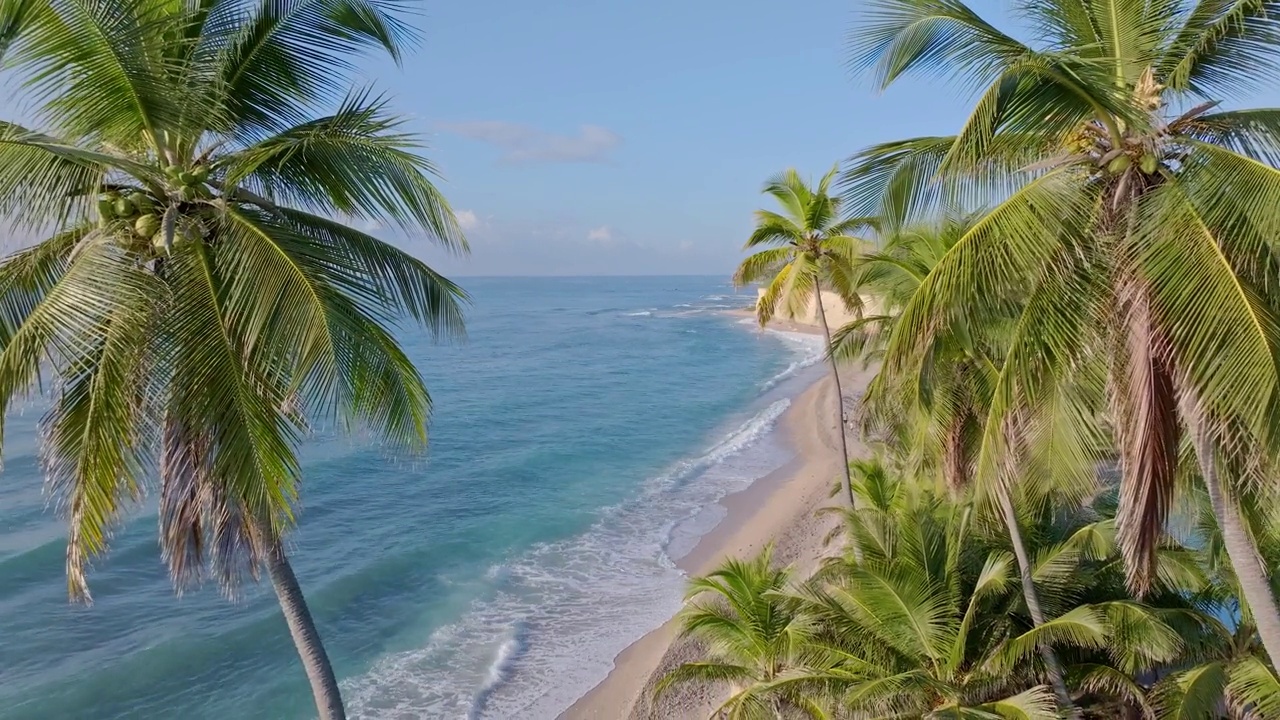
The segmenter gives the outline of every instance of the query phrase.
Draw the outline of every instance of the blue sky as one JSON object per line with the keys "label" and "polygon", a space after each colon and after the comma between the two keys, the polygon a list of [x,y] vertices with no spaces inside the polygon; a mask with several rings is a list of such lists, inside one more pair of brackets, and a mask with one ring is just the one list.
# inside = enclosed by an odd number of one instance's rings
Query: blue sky
{"label": "blue sky", "polygon": [[[881,95],[845,69],[845,38],[855,18],[856,1],[812,0],[796,4],[751,0],[612,2],[581,0],[535,3],[510,0],[427,1],[418,23],[426,42],[399,69],[375,62],[366,72],[431,144],[427,154],[446,177],[442,186],[468,229],[474,252],[468,260],[453,260],[419,241],[409,245],[438,268],[455,275],[730,274],[751,226],[751,211],[761,205],[760,186],[769,175],[791,166],[816,177],[864,145],[893,138],[953,132],[962,119],[966,98],[938,84],[908,83]],[[988,13],[998,3],[986,0],[974,6]]]}

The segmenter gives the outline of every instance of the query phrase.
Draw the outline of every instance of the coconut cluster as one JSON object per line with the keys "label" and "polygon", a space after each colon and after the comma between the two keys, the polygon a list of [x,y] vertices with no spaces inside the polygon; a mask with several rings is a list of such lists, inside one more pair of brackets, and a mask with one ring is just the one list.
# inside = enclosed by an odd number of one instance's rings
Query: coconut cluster
{"label": "coconut cluster", "polygon": [[208,178],[208,169],[205,165],[188,170],[176,165],[170,165],[165,170],[165,174],[176,187],[179,198],[185,202],[206,198],[207,194],[204,184]]}
{"label": "coconut cluster", "polygon": [[[157,250],[165,248],[164,216],[168,200],[159,202],[150,195],[140,190],[117,191],[112,189],[98,198],[99,224],[104,228],[117,223],[131,227],[132,233],[141,239],[150,241]],[[172,189],[170,196],[182,202],[191,202],[210,197],[205,185],[209,172],[207,167],[201,166],[188,170],[175,165],[165,168],[165,175],[169,178]],[[172,240],[177,243],[189,239],[198,229],[190,218],[177,218],[175,212]]]}
{"label": "coconut cluster", "polygon": [[[1140,155],[1138,162],[1140,170],[1145,174],[1150,175],[1155,174],[1159,166],[1159,160],[1155,155],[1145,152]],[[1108,166],[1108,170],[1114,174],[1119,174],[1128,170],[1133,165],[1133,157],[1127,154],[1123,154],[1111,160]]]}

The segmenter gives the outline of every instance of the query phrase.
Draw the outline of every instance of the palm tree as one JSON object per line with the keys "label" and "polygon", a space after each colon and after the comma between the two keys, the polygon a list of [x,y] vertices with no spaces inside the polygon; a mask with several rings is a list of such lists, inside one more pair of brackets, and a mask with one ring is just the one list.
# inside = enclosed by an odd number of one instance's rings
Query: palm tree
{"label": "palm tree", "polygon": [[[1152,691],[1152,703],[1160,720],[1167,718],[1261,718],[1280,716],[1280,677],[1267,661],[1248,607],[1237,602],[1242,592],[1225,552],[1223,537],[1206,488],[1192,484],[1184,494],[1180,518],[1186,521],[1182,532],[1196,541],[1201,565],[1214,581],[1192,596],[1213,612],[1203,622],[1206,630],[1192,648],[1186,663],[1159,680]],[[1244,521],[1256,543],[1261,561],[1268,567],[1280,565],[1280,527],[1273,513],[1274,502],[1264,494],[1241,503]],[[1271,580],[1273,592],[1280,586],[1280,579],[1273,574]]]}
{"label": "palm tree", "polygon": [[[1060,707],[1052,689],[1040,683],[1031,656],[1048,645],[1095,653],[1115,639],[1108,605],[1080,605],[1073,601],[1082,589],[1080,539],[1037,545],[1036,577],[1050,590],[1051,606],[1060,612],[1044,623],[1031,623],[1020,605],[1013,559],[1006,541],[993,543],[976,522],[969,494],[941,500],[925,484],[901,479],[886,481],[876,474],[874,494],[858,500],[892,521],[871,524],[884,529],[869,534],[865,513],[850,513],[851,530],[859,536],[877,538],[864,546],[862,560],[850,556],[830,562],[803,596],[802,610],[812,615],[820,630],[810,643],[809,663],[794,674],[792,683],[830,698],[831,709],[851,712],[853,717],[1014,717],[1057,718]],[[1157,637],[1158,627],[1145,627],[1138,644]]]}
{"label": "palm tree", "polygon": [[[1001,317],[988,317],[977,327],[985,333],[974,333],[962,318],[934,333],[931,344],[904,366],[882,368],[869,386],[861,411],[867,433],[884,437],[890,449],[912,476],[940,478],[953,494],[966,490],[974,480],[973,464],[979,452],[993,387],[1004,350]],[[857,262],[859,285],[879,299],[880,314],[861,317],[836,331],[831,348],[832,357],[841,362],[877,360],[899,325],[900,314],[936,264],[970,227],[964,220],[946,219],[937,225],[902,228],[889,235],[880,251],[864,255]],[[1052,405],[1024,418],[1023,425],[1055,440],[1046,447],[1023,447],[1020,453],[1033,481],[1043,489],[1060,490],[1062,485],[1077,486],[1071,496],[1078,499],[1095,488],[1090,445],[1081,449],[1080,442],[1097,444],[1088,432],[1063,433],[1052,420],[1060,408]],[[1035,625],[1047,622],[1034,581],[1031,557],[1023,540],[1008,478],[983,478],[978,491],[993,500],[1017,560],[1024,600]],[[1075,713],[1060,663],[1051,646],[1039,648],[1060,708]],[[1074,418],[1082,413],[1077,397],[1059,398]]]}
{"label": "palm tree", "polygon": [[[792,168],[766,182],[763,192],[773,197],[781,207],[782,213],[765,210],[756,210],[756,228],[743,249],[756,251],[742,262],[735,274],[734,281],[739,286],[767,280],[764,292],[756,304],[757,321],[764,327],[781,309],[785,316],[793,318],[806,312],[810,302],[814,304],[826,347],[830,347],[831,335],[822,298],[823,291],[835,292],[849,311],[860,311],[862,304],[854,282],[853,261],[864,243],[850,234],[868,225],[868,219],[843,219],[840,199],[829,194],[830,184],[838,169],[833,167],[819,182],[816,188],[810,188]],[[838,370],[833,359],[830,366],[837,399],[837,424],[846,491],[852,504],[853,498],[847,464],[849,459],[844,430],[844,400]]]}
{"label": "palm tree", "polygon": [[1232,630],[1213,620],[1213,642],[1199,652],[1198,661],[1161,679],[1151,692],[1154,715],[1161,720],[1191,718],[1214,720],[1225,717],[1233,719],[1266,718],[1280,715],[1280,678],[1267,665],[1256,640],[1256,629],[1248,623],[1240,623]]}
{"label": "palm tree", "polygon": [[1077,691],[1081,707],[1092,717],[1118,717],[1120,708],[1131,708],[1151,717],[1150,683],[1198,661],[1217,642],[1216,621],[1191,599],[1203,596],[1209,584],[1195,553],[1172,543],[1161,549],[1158,587],[1149,604],[1134,602],[1126,590],[1115,538],[1113,493],[1103,493],[1087,505],[1051,504],[1023,519],[1032,575],[1043,589],[1048,622],[1034,623],[1020,595],[1009,538],[1003,523],[988,523],[974,506],[974,493],[935,495],[936,483],[865,471],[859,503],[869,510],[848,515],[848,532],[865,541],[861,561],[850,555],[829,561],[804,595],[801,611],[812,615],[819,629],[810,641],[807,664],[789,675],[788,682],[816,697],[828,695],[834,708],[880,717],[972,717],[1019,716],[1003,698],[1032,704],[1026,711],[1056,718],[1054,693],[1037,682],[1040,675],[1029,659],[1046,646],[1054,647]]}
{"label": "palm tree", "polygon": [[[1035,407],[1063,374],[1099,357],[1108,364],[1105,383],[1120,456],[1122,497],[1118,521],[1131,584],[1137,592],[1149,589],[1175,488],[1179,438],[1189,436],[1236,574],[1270,656],[1280,657],[1280,613],[1237,507],[1240,488],[1259,481],[1276,456],[1275,413],[1280,386],[1276,333],[1280,296],[1269,290],[1280,272],[1276,243],[1280,189],[1280,110],[1219,110],[1219,103],[1241,99],[1280,68],[1280,17],[1270,3],[1035,1],[1016,3],[1034,38],[1030,45],[1001,32],[958,0],[876,0],[853,38],[854,64],[873,71],[881,87],[913,72],[932,72],[983,89],[975,109],[957,136],[914,138],[867,149],[853,160],[844,194],[855,212],[876,213],[897,224],[947,208],[986,209],[935,267],[905,308],[885,357],[887,366],[903,366],[953,317],[979,318],[1010,302],[1020,308],[1007,358],[995,383],[977,473],[999,473],[1019,408]],[[1223,466],[1249,469],[1248,474],[1219,475]]]}
{"label": "palm tree", "polygon": [[0,210],[20,229],[49,235],[0,263],[0,412],[24,394],[48,386],[49,409],[42,422],[41,441],[47,482],[68,522],[66,565],[70,595],[88,601],[87,566],[107,549],[111,529],[158,475],[161,550],[178,590],[209,573],[229,592],[265,566],[303,662],[322,719],[345,716],[335,676],[284,550],[302,479],[296,447],[316,423],[345,429],[361,425],[385,437],[393,447],[423,448],[430,401],[421,378],[391,332],[403,318],[444,334],[460,330],[462,291],[414,257],[334,218],[388,221],[458,252],[466,249],[450,209],[429,180],[432,170],[385,101],[346,86],[353,59],[370,50],[397,58],[413,35],[393,0],[315,0],[308,2],[109,0],[105,2],[6,3],[0,13],[0,53],[21,79],[41,129],[0,123]]}
{"label": "palm tree", "polygon": [[[1086,504],[1047,504],[1021,518],[1033,577],[1042,588],[1047,622],[1034,623],[1022,598],[1007,528],[979,513],[972,490],[953,494],[930,479],[901,475],[879,461],[855,462],[859,511],[840,509],[849,538],[846,555],[827,560],[814,578],[797,590],[790,590],[786,571],[771,570],[767,558],[727,564],[711,587],[711,601],[686,607],[684,633],[710,641],[704,658],[676,669],[661,687],[676,683],[733,684],[735,695],[719,709],[730,717],[1057,717],[1062,709],[1033,658],[1046,646],[1053,647],[1074,687],[1080,708],[1091,717],[1165,717],[1158,710],[1268,701],[1269,675],[1249,662],[1240,665],[1235,684],[1208,682],[1226,672],[1210,665],[1232,655],[1230,635],[1216,619],[1232,600],[1207,574],[1203,553],[1168,542],[1158,554],[1157,584],[1148,603],[1134,602],[1126,586],[1114,523],[1115,492],[1102,492]],[[689,594],[697,599],[708,586],[700,581]],[[1180,718],[1202,717],[1187,711]]]}
{"label": "palm tree", "polygon": [[729,559],[707,576],[692,578],[680,618],[682,635],[702,641],[706,649],[705,659],[682,664],[665,675],[654,688],[657,695],[679,684],[729,684],[734,690],[716,712],[732,717],[782,717],[785,710],[811,708],[811,701],[787,684],[777,682],[800,662],[813,626],[798,611],[798,601],[783,594],[791,580],[790,568],[773,568],[771,547],[748,561]]}

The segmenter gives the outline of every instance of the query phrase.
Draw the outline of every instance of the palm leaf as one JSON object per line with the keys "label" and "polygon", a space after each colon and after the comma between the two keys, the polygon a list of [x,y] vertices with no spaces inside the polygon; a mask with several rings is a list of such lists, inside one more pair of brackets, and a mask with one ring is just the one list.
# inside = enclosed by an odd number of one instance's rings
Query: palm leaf
{"label": "palm leaf", "polygon": [[883,89],[908,72],[934,72],[974,82],[985,82],[1004,65],[1028,52],[1025,46],[993,27],[961,2],[953,0],[877,0],[867,5],[858,32],[850,36],[850,66],[857,71],[874,69],[875,84]]}
{"label": "palm leaf", "polygon": [[228,104],[228,116],[236,119],[237,133],[245,135],[278,130],[308,121],[301,110],[332,99],[346,90],[339,81],[353,72],[355,59],[363,52],[377,47],[398,61],[406,45],[415,40],[416,31],[401,18],[408,6],[401,0],[273,0],[256,7],[249,18],[238,22],[218,58],[216,77]]}

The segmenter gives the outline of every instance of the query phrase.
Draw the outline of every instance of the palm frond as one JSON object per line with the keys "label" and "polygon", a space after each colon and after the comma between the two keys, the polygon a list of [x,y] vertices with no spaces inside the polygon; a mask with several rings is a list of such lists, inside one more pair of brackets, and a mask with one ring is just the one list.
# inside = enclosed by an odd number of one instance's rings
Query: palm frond
{"label": "palm frond", "polygon": [[307,122],[306,109],[334,99],[347,89],[341,79],[353,72],[357,57],[370,50],[381,49],[398,61],[407,45],[416,40],[416,31],[404,20],[410,6],[402,0],[284,0],[263,3],[238,23],[220,55],[216,66],[219,87],[223,89],[231,118],[235,118],[237,134],[250,137]]}
{"label": "palm frond", "polygon": [[921,346],[929,344],[941,327],[948,326],[960,308],[968,308],[1024,290],[1033,283],[1042,263],[1068,238],[1063,235],[1075,228],[1086,227],[1093,208],[1093,198],[1073,181],[1069,170],[1060,170],[1036,179],[977,221],[947,252],[920,285],[902,312],[889,345],[886,361],[892,367],[902,367]]}
{"label": "palm frond", "polygon": [[1222,663],[1213,662],[1197,666],[1174,674],[1156,684],[1152,691],[1152,703],[1156,711],[1156,716],[1162,720],[1216,720],[1220,715],[1224,695],[1228,680],[1227,669]]}
{"label": "palm frond", "polygon": [[1171,129],[1212,145],[1224,147],[1247,157],[1264,162],[1272,166],[1280,165],[1280,108],[1260,108],[1207,113],[1181,123],[1172,125]]}
{"label": "palm frond", "polygon": [[287,413],[290,379],[270,357],[252,356],[250,341],[255,337],[249,324],[230,314],[227,296],[228,280],[222,276],[212,251],[198,244],[176,250],[166,267],[175,305],[184,311],[166,315],[162,334],[172,338],[172,352],[184,358],[173,370],[167,417],[184,427],[197,427],[209,434],[210,472],[220,479],[230,502],[242,504],[249,518],[280,531],[292,517],[301,472],[294,450],[303,430]]}
{"label": "palm frond", "polygon": [[349,95],[334,115],[305,121],[262,140],[226,158],[226,184],[232,188],[244,183],[283,204],[294,204],[323,213],[339,213],[366,220],[388,218],[407,231],[424,232],[445,248],[464,253],[467,246],[449,205],[428,178],[436,173],[432,165],[414,152],[420,145],[416,137],[397,130],[403,121],[388,113],[385,99],[370,99],[366,93]]}
{"label": "palm frond", "polygon": [[[297,362],[289,372],[295,385],[319,410],[341,417],[350,424],[365,423],[400,448],[424,446],[430,401],[419,373],[378,318],[360,307],[359,300],[370,295],[379,300],[379,290],[371,274],[349,267],[350,261],[340,256],[329,262],[317,262],[328,249],[269,221],[271,216],[258,217],[232,209],[227,216],[232,230],[222,235],[217,257],[223,276],[229,279],[224,290],[228,311],[239,319],[246,336],[246,351],[253,356]],[[343,259],[348,266],[333,283],[334,271],[343,268]],[[241,278],[253,278],[251,285]]]}
{"label": "palm frond", "polygon": [[109,166],[102,162],[106,157],[79,149],[12,123],[0,122],[0,210],[14,227],[28,231],[62,226],[73,217],[86,215],[89,209],[88,200],[103,178]]}
{"label": "palm frond", "polygon": [[10,340],[44,298],[56,285],[66,271],[73,249],[79,245],[92,230],[82,225],[58,234],[31,247],[12,254],[0,262],[0,348],[7,346]]}
{"label": "palm frond", "polygon": [[793,248],[785,247],[767,249],[754,253],[743,260],[735,272],[733,280],[739,288],[759,281],[763,279],[776,277],[781,269],[789,263],[795,252]]}
{"label": "palm frond", "polygon": [[1146,689],[1128,674],[1110,666],[1098,664],[1084,664],[1072,666],[1073,676],[1071,685],[1086,693],[1091,693],[1101,697],[1114,698],[1123,703],[1139,708],[1145,718],[1156,717],[1156,711],[1149,701]]}
{"label": "palm frond", "polygon": [[1199,0],[1185,18],[1155,66],[1159,77],[1171,88],[1205,97],[1237,97],[1257,90],[1280,69],[1274,49],[1280,41],[1280,23],[1277,19],[1278,4],[1264,0]]}
{"label": "palm frond", "polygon": [[1059,646],[1097,649],[1105,647],[1109,634],[1109,627],[1104,615],[1093,607],[1080,606],[1008,640],[997,654],[993,655],[988,662],[991,670],[1000,671],[1032,656],[1043,646]]}
{"label": "palm frond", "polygon": [[1047,686],[1038,685],[1015,695],[985,704],[982,709],[988,709],[997,716],[1009,720],[1048,720],[1059,717],[1057,704],[1052,691]]}
{"label": "palm frond", "polygon": [[1280,716],[1280,676],[1262,660],[1253,657],[1243,659],[1230,667],[1227,688],[1232,707],[1239,713],[1251,713],[1255,716],[1261,718]]}
{"label": "palm frond", "polygon": [[682,664],[665,674],[654,687],[654,696],[660,696],[676,685],[693,682],[710,684],[739,682],[752,679],[754,675],[752,669],[742,666],[710,662],[694,662]]}
{"label": "palm frond", "polygon": [[[169,18],[157,4],[128,0],[70,0],[47,6],[27,16],[9,51],[9,64],[23,69],[24,85],[42,102],[40,112],[64,137],[99,137],[124,147],[160,150],[160,128],[178,126],[181,90],[165,84],[161,58],[152,52],[151,38],[160,37],[168,28]],[[68,72],[75,72],[76,82],[66,83]]]}
{"label": "palm frond", "polygon": [[[50,322],[43,330],[56,355],[60,378],[56,401],[42,420],[42,457],[47,484],[69,526],[66,562],[69,594],[84,601],[90,598],[85,572],[91,560],[106,551],[110,529],[121,517],[129,502],[140,499],[150,435],[147,398],[152,385],[147,360],[152,317],[148,300],[154,295],[153,282],[110,245],[100,244],[86,251],[23,325],[23,331]],[[8,362],[11,352],[20,363],[24,343],[16,337],[0,357],[9,377],[20,376]],[[68,302],[86,301],[96,295],[100,306],[80,309],[69,307]]]}
{"label": "palm frond", "polygon": [[849,36],[850,67],[856,71],[873,70],[876,86],[884,88],[909,72],[938,73],[949,78],[984,84],[1005,65],[1028,52],[1028,48],[988,23],[964,4],[956,0],[876,0],[867,4],[857,31]]}
{"label": "palm frond", "polygon": [[463,289],[409,253],[377,238],[341,223],[293,209],[278,207],[272,212],[288,221],[296,232],[312,241],[298,249],[300,260],[310,260],[316,272],[323,270],[328,281],[362,303],[368,303],[395,315],[406,313],[441,338],[458,337],[464,333],[464,306],[471,300]]}

